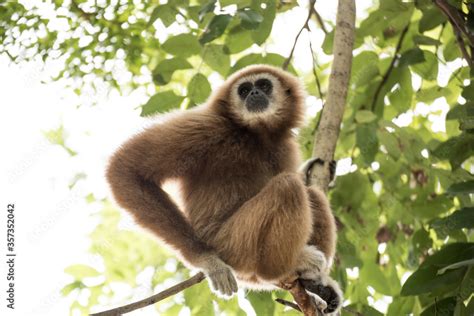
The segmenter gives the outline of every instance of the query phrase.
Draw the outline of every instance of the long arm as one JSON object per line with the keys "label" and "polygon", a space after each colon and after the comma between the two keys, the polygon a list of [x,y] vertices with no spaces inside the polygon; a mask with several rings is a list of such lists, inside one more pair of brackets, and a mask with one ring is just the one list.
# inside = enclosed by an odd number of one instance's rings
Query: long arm
{"label": "long arm", "polygon": [[169,196],[161,187],[163,181],[170,178],[175,178],[185,175],[192,167],[199,157],[200,148],[195,145],[200,141],[194,137],[200,134],[192,133],[193,126],[182,126],[187,122],[173,122],[167,124],[155,126],[137,135],[125,143],[112,157],[106,173],[107,179],[111,186],[113,195],[118,204],[132,214],[137,222],[154,233],[179,252],[187,262],[196,267],[200,268],[209,276],[214,288],[222,293],[229,295],[237,291],[237,285],[229,267],[215,255],[213,249],[197,237],[191,225]]}
{"label": "long arm", "polygon": [[192,264],[196,258],[212,250],[195,236],[193,229],[182,213],[168,195],[160,186],[165,179],[177,175],[183,171],[183,166],[177,166],[177,144],[169,143],[172,137],[166,130],[157,126],[147,130],[126,142],[112,157],[106,175],[111,187],[115,199],[119,205],[130,212],[140,224],[162,238],[166,243],[179,250],[182,256]]}

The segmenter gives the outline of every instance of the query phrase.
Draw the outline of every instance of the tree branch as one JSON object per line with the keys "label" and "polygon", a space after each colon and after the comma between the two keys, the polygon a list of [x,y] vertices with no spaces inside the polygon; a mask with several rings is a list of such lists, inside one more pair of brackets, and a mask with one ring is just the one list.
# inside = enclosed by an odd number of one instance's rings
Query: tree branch
{"label": "tree branch", "polygon": [[327,100],[322,112],[320,121],[314,142],[313,157],[322,159],[325,164],[315,164],[310,175],[310,183],[317,186],[326,192],[330,181],[330,163],[333,159],[345,105],[350,77],[352,62],[352,53],[355,36],[355,0],[339,0],[336,22],[333,52],[334,57],[329,81],[329,85],[327,95]]}
{"label": "tree branch", "polygon": [[310,0],[307,19],[300,30],[297,34],[294,41],[290,54],[281,67],[285,70],[287,70],[293,56],[296,45],[301,34],[304,29],[308,29],[309,31],[309,27],[308,24],[314,11],[315,0]]}
{"label": "tree branch", "polygon": [[[466,22],[459,11],[444,0],[435,0],[434,2],[446,17],[447,17],[453,28],[458,45],[464,58],[467,62],[470,68],[472,68],[474,64],[474,53],[472,53],[474,50],[474,35],[470,34],[465,26]],[[468,44],[471,48],[471,51],[472,55],[469,55],[462,34],[466,36]]]}
{"label": "tree branch", "polygon": [[328,34],[328,32],[320,15],[317,11],[313,5],[312,9],[317,21],[320,26],[322,30],[325,34]]}
{"label": "tree branch", "polygon": [[199,283],[206,278],[205,277],[204,273],[200,272],[192,277],[165,290],[145,299],[123,306],[112,309],[105,311],[93,314],[90,316],[116,316],[131,312],[131,311],[145,307],[156,303],[162,300],[178,293],[194,285]]}
{"label": "tree branch", "polygon": [[280,282],[279,287],[290,292],[294,299],[296,303],[299,310],[306,316],[313,316],[324,315],[318,308],[316,304],[314,299],[309,295],[301,284],[296,275],[294,277],[282,282]]}
{"label": "tree branch", "polygon": [[380,83],[376,90],[375,94],[370,107],[371,111],[374,111],[376,106],[377,100],[382,89],[385,84],[390,76],[391,72],[392,72],[396,62],[399,58],[398,54],[399,54],[404,38],[407,33],[409,27],[408,23],[407,26],[403,29],[396,47],[395,52],[388,69],[387,70],[385,74],[384,74]]}

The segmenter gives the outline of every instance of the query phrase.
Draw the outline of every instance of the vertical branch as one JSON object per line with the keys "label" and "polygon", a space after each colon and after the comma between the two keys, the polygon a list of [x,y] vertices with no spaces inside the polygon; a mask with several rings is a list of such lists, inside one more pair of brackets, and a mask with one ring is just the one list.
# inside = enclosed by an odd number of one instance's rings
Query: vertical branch
{"label": "vertical branch", "polygon": [[355,0],[339,0],[337,13],[333,51],[334,58],[332,65],[327,96],[327,100],[322,112],[320,121],[314,142],[313,156],[324,161],[324,164],[314,164],[310,177],[310,183],[326,191],[330,180],[330,168],[329,164],[333,159],[336,145],[340,130],[340,125],[342,120],[347,94],[350,77],[352,62],[352,53],[355,36]]}

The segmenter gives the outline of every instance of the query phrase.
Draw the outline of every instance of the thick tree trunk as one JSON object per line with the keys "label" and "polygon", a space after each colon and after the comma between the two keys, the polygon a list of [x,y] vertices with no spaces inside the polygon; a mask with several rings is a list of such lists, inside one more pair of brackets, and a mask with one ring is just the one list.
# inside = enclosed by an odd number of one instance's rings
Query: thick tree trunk
{"label": "thick tree trunk", "polygon": [[339,0],[337,13],[333,51],[334,57],[330,77],[326,103],[324,106],[314,141],[313,157],[322,159],[325,164],[314,164],[310,177],[310,184],[315,185],[327,192],[327,190],[330,179],[330,172],[329,163],[333,160],[346,100],[351,71],[352,59],[352,53],[355,36],[355,0]]}

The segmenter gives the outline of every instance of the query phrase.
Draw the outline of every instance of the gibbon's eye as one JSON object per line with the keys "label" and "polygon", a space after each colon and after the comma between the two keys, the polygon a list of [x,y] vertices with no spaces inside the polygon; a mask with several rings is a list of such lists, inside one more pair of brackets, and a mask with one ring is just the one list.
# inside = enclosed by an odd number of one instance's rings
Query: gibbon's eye
{"label": "gibbon's eye", "polygon": [[238,95],[243,99],[245,99],[252,89],[253,87],[252,83],[248,82],[243,82],[238,88]]}
{"label": "gibbon's eye", "polygon": [[260,79],[255,82],[256,87],[257,87],[263,91],[266,95],[270,95],[272,91],[273,86],[271,81],[267,79]]}

